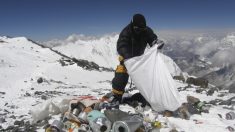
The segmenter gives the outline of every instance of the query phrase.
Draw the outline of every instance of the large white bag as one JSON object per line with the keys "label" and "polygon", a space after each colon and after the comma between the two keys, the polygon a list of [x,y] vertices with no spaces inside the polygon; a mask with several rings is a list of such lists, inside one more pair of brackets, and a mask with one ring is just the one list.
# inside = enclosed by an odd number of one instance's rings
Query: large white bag
{"label": "large white bag", "polygon": [[157,111],[161,111],[168,110],[173,111],[177,109],[181,104],[179,94],[174,83],[174,81],[168,69],[161,56],[162,56],[160,52],[158,51],[157,46],[158,45],[155,45],[146,52],[142,56],[134,57],[125,61],[124,63],[130,76],[134,83],[137,88],[144,97],[150,104],[153,109]]}

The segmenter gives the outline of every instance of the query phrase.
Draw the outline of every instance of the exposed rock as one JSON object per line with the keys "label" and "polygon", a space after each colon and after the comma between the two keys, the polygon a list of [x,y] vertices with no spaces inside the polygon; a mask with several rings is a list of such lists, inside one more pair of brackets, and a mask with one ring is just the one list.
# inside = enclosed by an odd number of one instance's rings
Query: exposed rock
{"label": "exposed rock", "polygon": [[30,93],[26,92],[25,95],[26,97],[30,97],[32,95]]}
{"label": "exposed rock", "polygon": [[7,93],[3,92],[0,92],[0,94],[2,94],[3,95]]}
{"label": "exposed rock", "polygon": [[225,95],[226,94],[222,93],[217,96],[219,97],[224,97]]}
{"label": "exposed rock", "polygon": [[195,92],[197,93],[201,93],[206,90],[200,88],[198,90],[197,88]]}
{"label": "exposed rock", "polygon": [[37,79],[37,83],[39,83],[39,84],[43,82],[43,78],[41,77]]}
{"label": "exposed rock", "polygon": [[234,83],[228,87],[231,87],[229,89],[229,93],[235,93],[235,83]]}
{"label": "exposed rock", "polygon": [[13,115],[12,114],[9,118],[15,119],[17,118]]}
{"label": "exposed rock", "polygon": [[21,121],[15,121],[13,126],[9,126],[5,129],[3,129],[3,131],[7,131],[8,132],[8,131],[13,132],[31,132],[36,131],[37,128],[36,125],[31,125],[29,121],[24,122],[23,120]]}
{"label": "exposed rock", "polygon": [[182,76],[174,76],[173,79],[178,80],[184,82],[185,82],[185,78]]}
{"label": "exposed rock", "polygon": [[47,100],[47,96],[46,95],[43,95],[42,94],[41,99],[46,100]]}
{"label": "exposed rock", "polygon": [[171,131],[170,129],[170,132],[178,132],[174,127]]}
{"label": "exposed rock", "polygon": [[0,43],[5,43],[5,41],[1,40],[0,39]]}
{"label": "exposed rock", "polygon": [[227,100],[220,102],[219,105],[230,105],[235,104],[235,96]]}
{"label": "exposed rock", "polygon": [[187,102],[193,104],[194,104],[200,101],[198,98],[191,96],[187,96]]}
{"label": "exposed rock", "polygon": [[24,121],[23,120],[19,121],[17,119],[14,123],[14,125],[23,126],[24,125]]}
{"label": "exposed rock", "polygon": [[210,96],[213,95],[216,90],[218,93],[218,89],[214,87],[215,88],[210,88],[207,92],[206,94]]}
{"label": "exposed rock", "polygon": [[208,86],[208,82],[209,84],[208,80],[201,78],[196,78],[190,77],[185,81],[189,84],[192,84],[196,86],[199,86],[203,88],[207,88]]}
{"label": "exposed rock", "polygon": [[214,105],[218,105],[219,103],[223,101],[224,100],[218,99],[214,99],[216,100],[212,100],[207,103]]}
{"label": "exposed rock", "polygon": [[59,62],[61,65],[62,66],[67,66],[67,65],[63,60],[59,60]]}
{"label": "exposed rock", "polygon": [[88,60],[83,60],[79,59],[79,60],[75,58],[72,58],[73,61],[79,66],[88,70],[99,70],[100,66],[99,68],[99,65],[95,64],[97,63],[86,61]]}
{"label": "exposed rock", "polygon": [[41,95],[45,92],[39,91],[35,91],[34,94],[37,95]]}
{"label": "exposed rock", "polygon": [[0,123],[2,123],[6,122],[5,118],[3,117],[0,118]]}

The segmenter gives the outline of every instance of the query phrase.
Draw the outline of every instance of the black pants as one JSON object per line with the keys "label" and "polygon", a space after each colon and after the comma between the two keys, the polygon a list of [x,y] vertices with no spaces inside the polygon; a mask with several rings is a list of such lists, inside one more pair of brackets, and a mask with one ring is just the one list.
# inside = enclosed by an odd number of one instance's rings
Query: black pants
{"label": "black pants", "polygon": [[115,75],[112,81],[112,89],[113,87],[112,92],[116,95],[120,95],[122,96],[125,90],[125,88],[128,82],[129,76],[128,74],[125,66],[123,60],[120,60],[119,58],[120,64],[121,65],[118,65],[115,71]]}

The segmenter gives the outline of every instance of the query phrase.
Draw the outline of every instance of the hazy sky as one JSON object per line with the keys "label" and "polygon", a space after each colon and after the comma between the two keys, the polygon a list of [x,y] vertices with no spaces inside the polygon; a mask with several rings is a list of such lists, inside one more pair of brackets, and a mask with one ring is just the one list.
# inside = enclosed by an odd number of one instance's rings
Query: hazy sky
{"label": "hazy sky", "polygon": [[36,40],[48,40],[54,38],[62,38],[72,34],[98,35],[121,31],[123,27],[129,23],[133,14],[137,13],[141,13],[147,18],[147,25],[157,30],[196,29],[204,29],[235,28],[235,0],[115,0],[117,1],[111,0],[0,0],[0,35],[17,36],[24,36]]}

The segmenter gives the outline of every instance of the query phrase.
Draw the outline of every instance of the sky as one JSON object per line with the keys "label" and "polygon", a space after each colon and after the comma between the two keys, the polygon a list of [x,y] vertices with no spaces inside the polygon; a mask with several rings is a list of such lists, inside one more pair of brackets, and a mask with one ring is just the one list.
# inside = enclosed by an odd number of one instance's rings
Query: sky
{"label": "sky", "polygon": [[235,7],[234,9],[235,1],[233,0],[114,0],[40,0],[0,0],[0,36],[24,36],[37,41],[44,41],[57,38],[64,38],[72,34],[99,35],[113,33],[118,33],[130,22],[133,15],[137,13],[141,13],[145,16],[148,26],[154,29],[154,31],[165,30],[181,30],[186,29],[190,30],[197,29],[224,29],[235,28]]}

